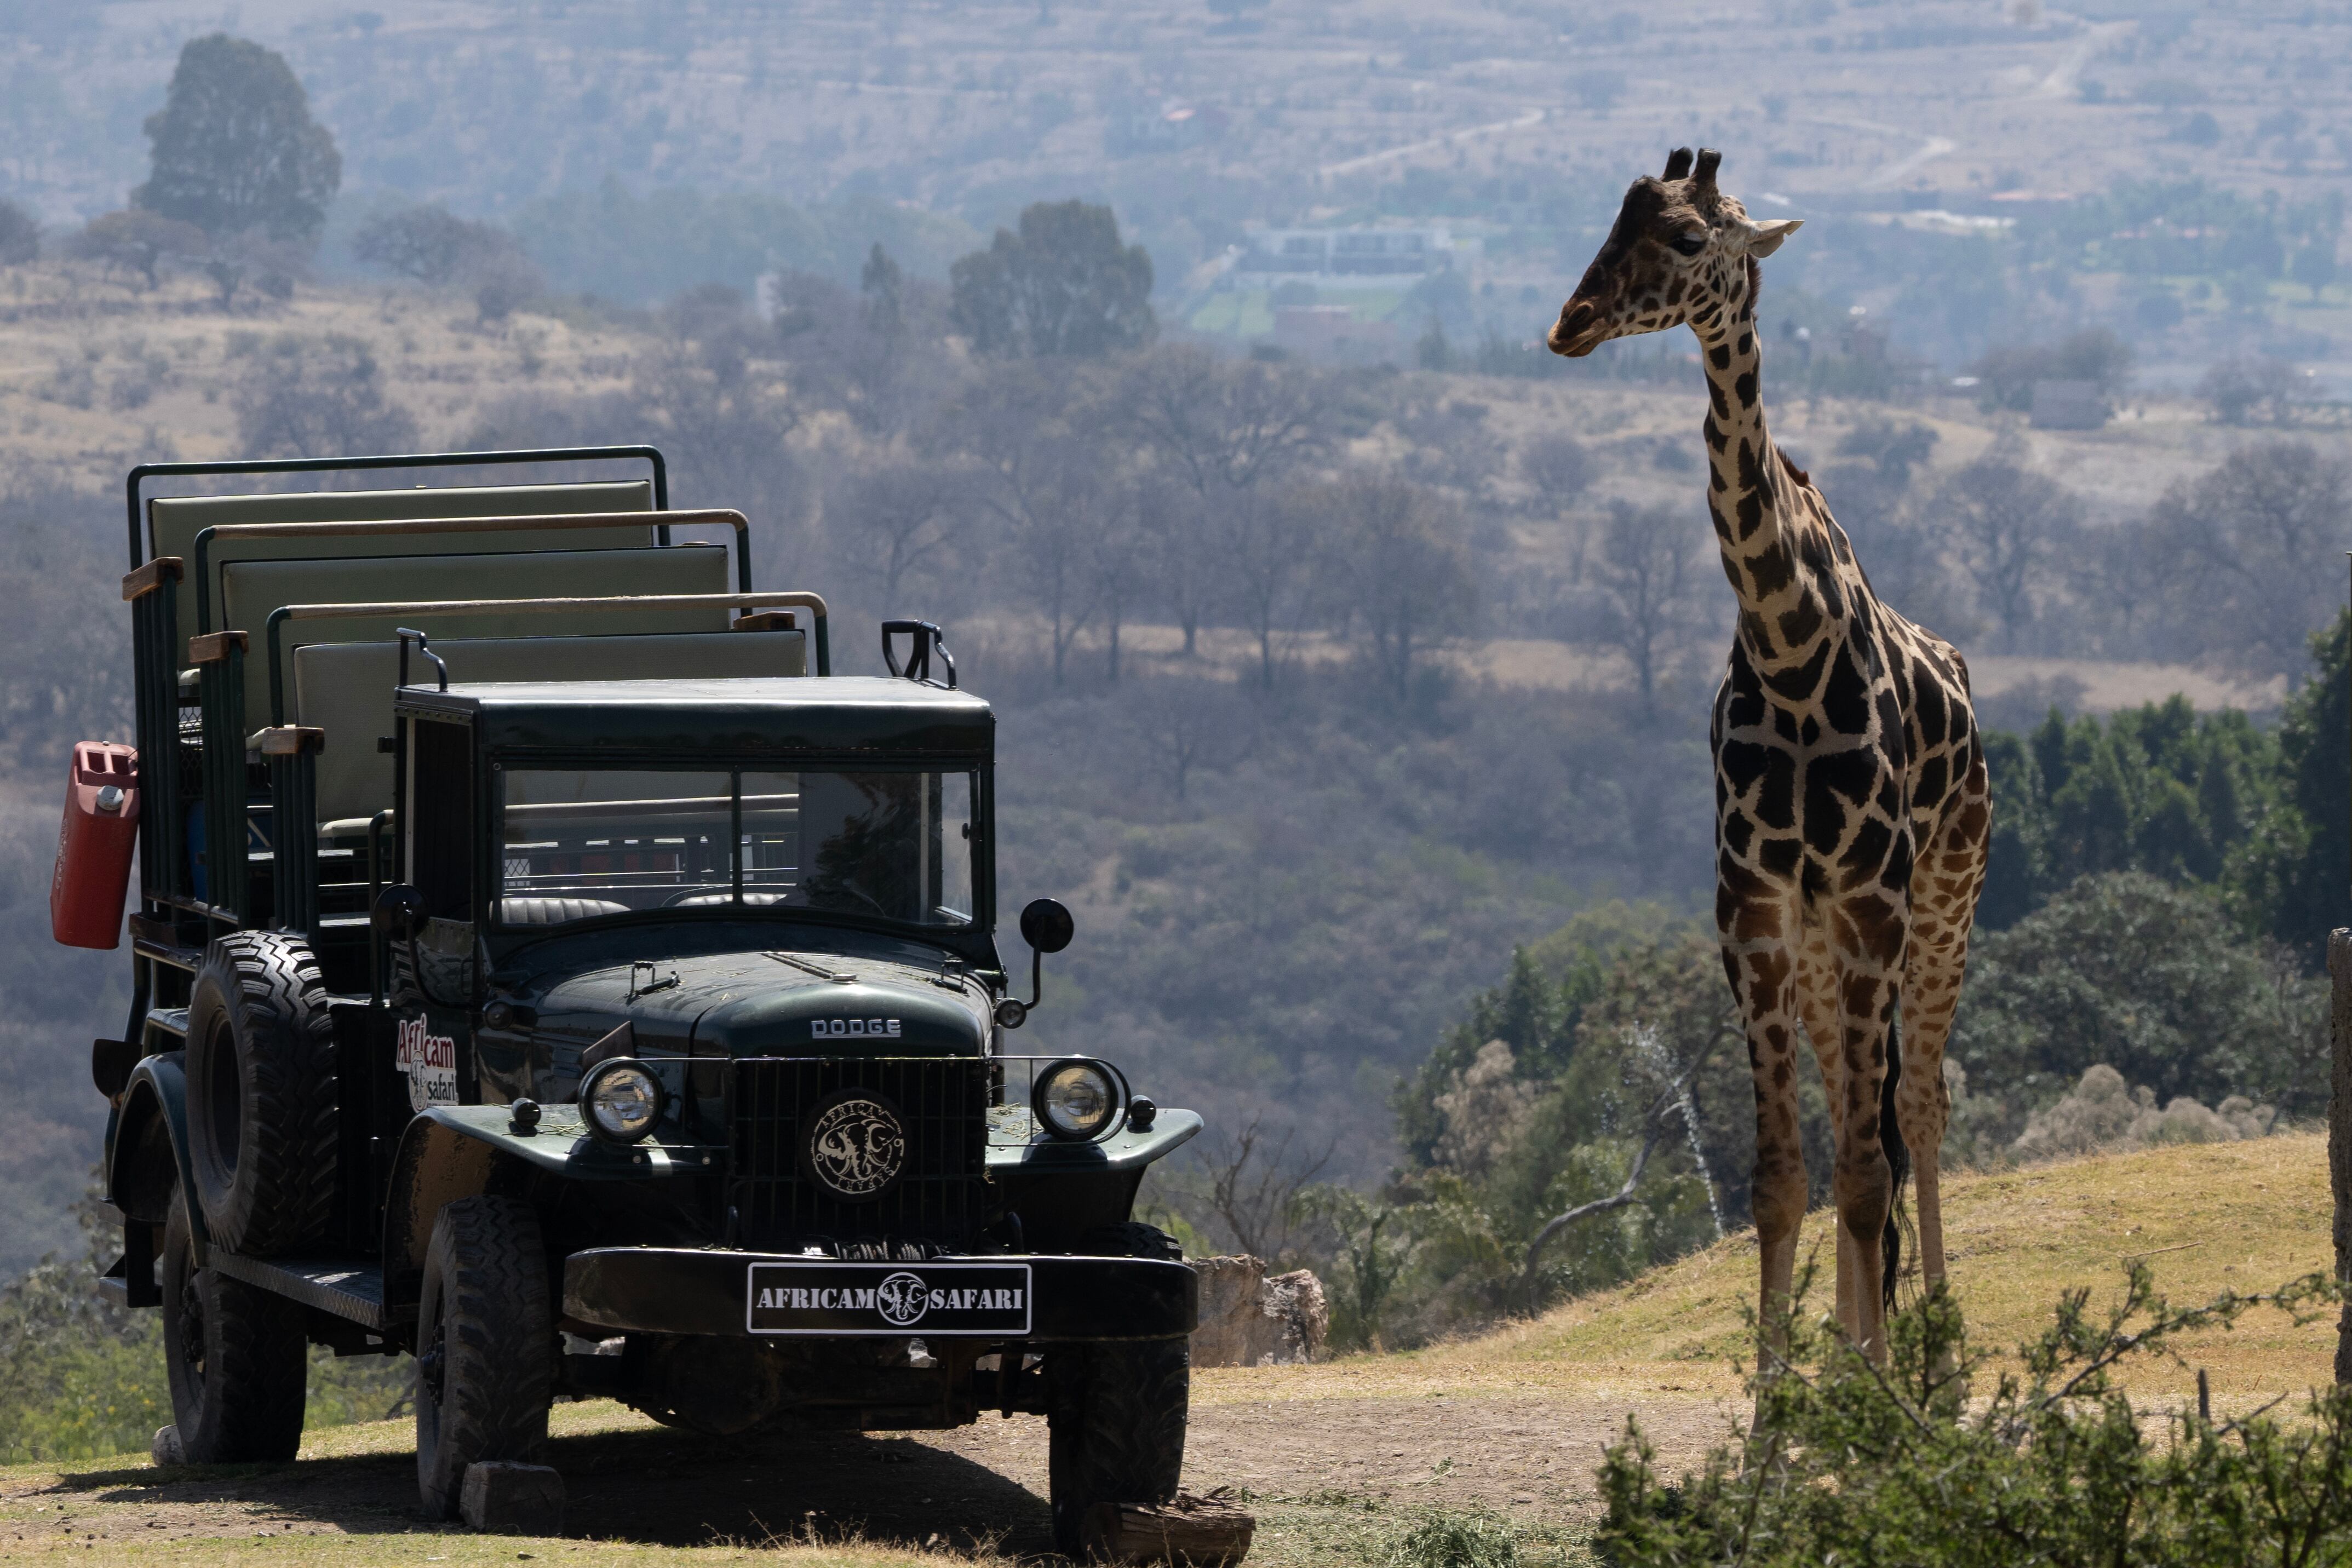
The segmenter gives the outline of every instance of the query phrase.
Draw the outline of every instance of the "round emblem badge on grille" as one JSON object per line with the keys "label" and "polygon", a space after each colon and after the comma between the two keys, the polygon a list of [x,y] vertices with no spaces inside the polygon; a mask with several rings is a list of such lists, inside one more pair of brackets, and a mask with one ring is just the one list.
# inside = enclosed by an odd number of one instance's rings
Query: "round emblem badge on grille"
{"label": "round emblem badge on grille", "polygon": [[880,1096],[863,1090],[846,1090],[819,1102],[808,1118],[801,1152],[803,1167],[810,1178],[829,1196],[849,1202],[877,1199],[897,1183],[905,1167],[908,1151],[905,1129],[895,1106]]}
{"label": "round emblem badge on grille", "polygon": [[877,1305],[883,1318],[895,1327],[911,1326],[924,1316],[928,1307],[928,1291],[920,1278],[911,1273],[901,1271],[887,1275],[877,1289]]}

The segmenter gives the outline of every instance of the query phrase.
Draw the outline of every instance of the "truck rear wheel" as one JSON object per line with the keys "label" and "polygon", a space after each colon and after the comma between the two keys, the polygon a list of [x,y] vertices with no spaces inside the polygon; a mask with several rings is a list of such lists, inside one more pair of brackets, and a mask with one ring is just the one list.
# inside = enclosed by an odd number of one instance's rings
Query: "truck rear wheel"
{"label": "truck rear wheel", "polygon": [[187,1021],[187,1076],[191,1085],[190,1149],[196,1198],[213,1244],[254,1257],[282,1254],[319,1243],[331,1220],[336,1198],[337,1091],[334,1033],[318,964],[300,938],[272,932],[237,932],[214,942],[194,983]]}
{"label": "truck rear wheel", "polygon": [[541,1462],[552,1393],[554,1335],[543,1241],[536,1215],[527,1204],[512,1198],[482,1197],[456,1200],[441,1209],[427,1249],[417,1315],[416,1452],[420,1491],[427,1517],[447,1520],[457,1515],[466,1468],[479,1461]]}
{"label": "truck rear wheel", "polygon": [[305,1414],[307,1360],[304,1309],[298,1303],[194,1264],[184,1196],[175,1189],[170,1197],[162,1265],[162,1313],[167,1379],[183,1452],[187,1462],[202,1464],[291,1460],[299,1448]]}
{"label": "truck rear wheel", "polygon": [[1062,1345],[1049,1352],[1049,1490],[1056,1550],[1074,1559],[1083,1558],[1083,1526],[1088,1511],[1099,1502],[1157,1504],[1171,1500],[1179,1489],[1188,1419],[1189,1339],[1174,1339]]}

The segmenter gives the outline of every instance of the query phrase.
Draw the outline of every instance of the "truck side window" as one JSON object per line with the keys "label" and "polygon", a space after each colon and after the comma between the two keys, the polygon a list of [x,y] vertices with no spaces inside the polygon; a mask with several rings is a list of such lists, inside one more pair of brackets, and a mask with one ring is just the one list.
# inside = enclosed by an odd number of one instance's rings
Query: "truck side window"
{"label": "truck side window", "polygon": [[412,771],[408,807],[415,824],[410,842],[410,881],[419,891],[427,917],[464,922],[475,919],[472,880],[473,785],[471,731],[463,724],[412,720],[410,740]]}

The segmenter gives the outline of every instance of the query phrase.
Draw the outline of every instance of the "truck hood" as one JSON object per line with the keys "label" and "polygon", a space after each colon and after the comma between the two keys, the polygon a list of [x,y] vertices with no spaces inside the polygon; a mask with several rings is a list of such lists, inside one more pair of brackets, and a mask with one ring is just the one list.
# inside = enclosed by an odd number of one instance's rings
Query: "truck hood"
{"label": "truck hood", "polygon": [[583,1047],[625,1021],[633,1025],[639,1053],[671,1053],[709,1057],[980,1054],[992,1030],[987,990],[979,980],[932,967],[872,956],[759,951],[668,957],[653,964],[590,969],[554,982],[534,999],[539,1034],[562,1056],[564,1046]]}

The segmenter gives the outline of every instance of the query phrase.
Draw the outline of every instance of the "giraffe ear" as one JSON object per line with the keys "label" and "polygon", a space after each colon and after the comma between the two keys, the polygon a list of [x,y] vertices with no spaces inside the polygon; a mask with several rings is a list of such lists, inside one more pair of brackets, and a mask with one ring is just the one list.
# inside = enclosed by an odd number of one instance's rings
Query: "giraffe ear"
{"label": "giraffe ear", "polygon": [[1684,147],[1672,150],[1666,162],[1663,178],[1667,181],[1681,180],[1691,172],[1693,155],[1691,149]]}
{"label": "giraffe ear", "polygon": [[1757,258],[1768,257],[1772,255],[1788,236],[1802,225],[1802,219],[1778,219],[1747,223],[1746,255]]}

